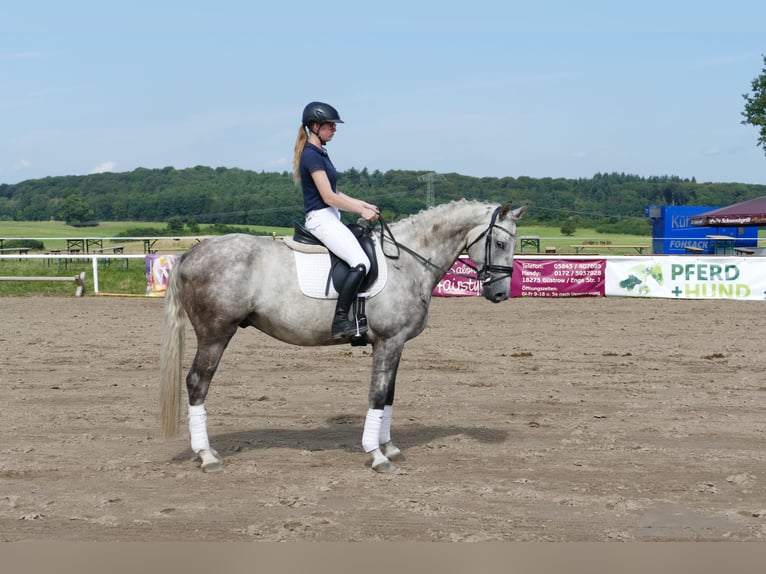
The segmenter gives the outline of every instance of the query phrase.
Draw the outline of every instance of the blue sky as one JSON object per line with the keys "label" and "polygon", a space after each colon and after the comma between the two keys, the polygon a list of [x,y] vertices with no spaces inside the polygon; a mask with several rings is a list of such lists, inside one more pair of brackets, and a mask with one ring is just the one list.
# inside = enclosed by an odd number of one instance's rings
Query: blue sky
{"label": "blue sky", "polygon": [[633,2],[597,1],[486,1],[288,2],[135,0],[131,2],[26,0],[5,5],[0,16],[0,184],[51,176],[165,167],[218,166],[261,171],[288,171],[303,105],[314,99],[335,104],[345,121],[328,147],[337,168],[425,170],[482,177],[590,177],[599,172],[621,172],[643,176],[670,175],[706,181],[766,184],[766,159],[755,127],[742,125],[743,97],[762,70],[766,47],[766,3],[762,0]]}

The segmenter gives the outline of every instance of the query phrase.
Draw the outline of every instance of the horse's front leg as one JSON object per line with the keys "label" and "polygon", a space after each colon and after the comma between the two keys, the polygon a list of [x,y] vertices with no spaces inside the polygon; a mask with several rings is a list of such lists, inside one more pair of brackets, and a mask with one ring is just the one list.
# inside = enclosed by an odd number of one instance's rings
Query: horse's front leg
{"label": "horse's front leg", "polygon": [[362,439],[363,450],[371,456],[371,467],[378,472],[392,472],[395,468],[392,461],[406,462],[406,457],[391,439],[391,429],[396,376],[403,348],[403,344],[394,344],[389,341],[380,341],[375,344],[373,355],[373,364],[369,395],[369,407],[365,421]]}

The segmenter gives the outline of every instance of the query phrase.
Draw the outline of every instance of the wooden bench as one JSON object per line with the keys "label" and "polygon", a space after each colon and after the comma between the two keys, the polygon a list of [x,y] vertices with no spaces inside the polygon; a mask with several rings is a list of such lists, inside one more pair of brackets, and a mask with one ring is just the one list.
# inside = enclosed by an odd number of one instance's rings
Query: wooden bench
{"label": "wooden bench", "polygon": [[108,252],[117,253],[123,253],[125,248],[122,244],[117,246],[111,246],[99,248],[94,250],[94,252],[99,253],[104,253]]}
{"label": "wooden bench", "polygon": [[[63,263],[64,269],[68,269],[69,259],[65,257],[59,257],[57,260],[57,270],[60,270]],[[61,255],[68,252],[65,249],[55,248],[53,249],[49,249],[47,253],[49,255]],[[46,266],[51,266],[52,259],[48,258],[46,261]]]}
{"label": "wooden bench", "polygon": [[734,250],[736,254],[743,256],[751,256],[755,253],[755,249],[751,248],[741,247],[735,247]]}
{"label": "wooden bench", "polygon": [[688,253],[696,254],[700,254],[704,253],[704,249],[700,247],[692,246],[685,246],[685,252]]}
{"label": "wooden bench", "polygon": [[[94,253],[102,254],[110,252],[113,254],[120,254],[124,253],[125,245],[117,245],[115,246],[111,246],[103,247],[93,250]],[[110,258],[104,258],[102,261],[103,266],[110,266],[112,259]],[[122,268],[126,270],[129,266],[128,259],[122,259]]]}
{"label": "wooden bench", "polygon": [[84,295],[86,272],[82,272],[78,275],[73,277],[45,276],[36,277],[24,276],[0,276],[0,281],[39,281],[62,282],[74,282],[76,286],[75,296],[80,297]]}
{"label": "wooden bench", "polygon": [[603,250],[635,250],[638,254],[643,254],[644,250],[650,248],[644,245],[626,245],[604,244],[597,244],[592,244],[570,245],[569,247],[574,249],[576,255],[586,249],[593,249],[598,251]]}
{"label": "wooden bench", "polygon": [[20,255],[25,255],[29,253],[30,249],[29,247],[16,247],[12,248],[0,248],[0,254],[7,253],[16,253]]}
{"label": "wooden bench", "polygon": [[540,236],[528,236],[519,236],[519,245],[520,253],[524,253],[524,248],[527,246],[531,247],[535,249],[537,253],[540,253]]}

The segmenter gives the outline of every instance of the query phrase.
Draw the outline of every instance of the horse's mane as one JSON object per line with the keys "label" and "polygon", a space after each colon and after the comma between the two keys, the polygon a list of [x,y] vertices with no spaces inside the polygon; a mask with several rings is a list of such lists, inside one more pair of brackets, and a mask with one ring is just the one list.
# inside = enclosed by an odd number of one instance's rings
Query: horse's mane
{"label": "horse's mane", "polygon": [[475,206],[479,207],[490,205],[486,202],[482,202],[475,200],[460,199],[430,207],[410,215],[391,224],[392,229],[401,226],[420,225],[425,221],[429,221],[433,219],[439,219],[448,218],[450,212],[460,211],[462,207]]}

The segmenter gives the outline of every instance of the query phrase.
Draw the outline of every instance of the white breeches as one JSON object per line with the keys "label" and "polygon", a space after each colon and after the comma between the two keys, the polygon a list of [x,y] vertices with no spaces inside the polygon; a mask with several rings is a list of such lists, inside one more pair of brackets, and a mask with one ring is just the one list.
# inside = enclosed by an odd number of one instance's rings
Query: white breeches
{"label": "white breeches", "polygon": [[340,212],[335,208],[329,207],[324,209],[309,212],[306,217],[306,228],[324,243],[327,248],[353,268],[363,264],[366,270],[370,271],[370,260],[351,231],[340,219]]}

